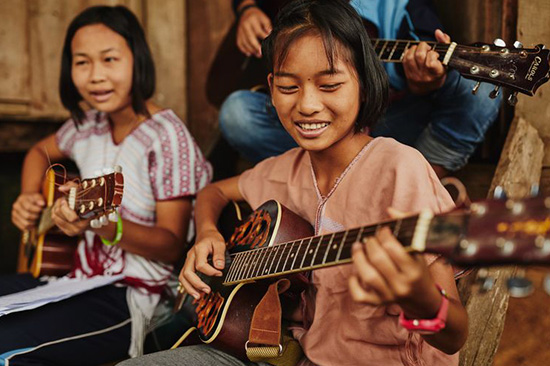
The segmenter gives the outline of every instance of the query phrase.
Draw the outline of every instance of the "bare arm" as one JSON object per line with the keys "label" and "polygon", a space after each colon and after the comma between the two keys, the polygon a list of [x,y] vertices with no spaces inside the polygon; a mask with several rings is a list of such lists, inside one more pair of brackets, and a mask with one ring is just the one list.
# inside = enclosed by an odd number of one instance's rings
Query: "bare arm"
{"label": "bare arm", "polygon": [[54,135],[52,134],[40,141],[31,148],[26,155],[22,168],[21,187],[21,193],[12,206],[12,221],[19,229],[23,230],[30,229],[35,226],[40,214],[46,203],[41,194],[42,182],[46,171],[52,162],[56,162],[67,158],[60,150],[58,146]]}
{"label": "bare arm", "polygon": [[398,304],[407,319],[430,319],[435,318],[441,305],[442,295],[435,285],[435,280],[449,294],[449,305],[446,324],[445,328],[435,334],[422,336],[428,343],[446,353],[451,354],[455,353],[462,347],[466,340],[468,329],[468,319],[467,314],[459,299],[451,267],[438,261],[427,268],[423,256],[418,255],[412,256],[405,252],[404,248],[391,233],[390,229],[385,227],[378,232],[364,244],[358,243],[354,244],[352,256],[357,273],[350,278],[350,291],[352,296],[356,301],[374,305],[385,305]]}
{"label": "bare arm", "polygon": [[[191,198],[180,198],[172,200],[157,202],[156,207],[157,220],[155,226],[145,226],[123,219],[123,235],[118,245],[125,250],[152,260],[157,260],[169,263],[177,262],[187,245],[186,238],[191,217],[192,203]],[[52,217],[57,226],[66,234],[72,236],[77,235],[88,229],[108,240],[113,240],[116,233],[116,223],[110,223],[100,228],[94,229],[89,227],[90,220],[81,220],[74,211],[69,208],[66,199],[60,199],[55,202],[52,212]],[[62,190],[68,190],[67,184]]]}
{"label": "bare arm", "polygon": [[[233,200],[238,201],[244,199],[238,188],[238,176],[211,184],[204,188],[198,195],[195,208],[195,212],[197,231],[197,238],[196,243],[188,252],[186,261],[180,273],[179,278],[187,293],[196,298],[199,298],[199,292],[210,292],[209,287],[197,276],[196,270],[210,276],[221,276],[225,261],[225,243],[223,238],[216,227],[217,222],[222,210],[229,201]],[[210,254],[211,255],[214,266],[209,265],[207,261]]]}

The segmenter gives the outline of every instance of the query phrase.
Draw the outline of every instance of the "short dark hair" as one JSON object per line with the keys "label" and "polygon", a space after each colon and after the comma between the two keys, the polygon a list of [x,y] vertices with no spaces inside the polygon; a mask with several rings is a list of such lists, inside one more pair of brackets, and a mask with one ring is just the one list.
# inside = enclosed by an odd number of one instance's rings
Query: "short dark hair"
{"label": "short dark hair", "polygon": [[270,72],[282,65],[289,51],[291,44],[301,37],[313,33],[318,33],[322,38],[330,68],[334,71],[334,60],[340,45],[348,52],[358,77],[362,103],[357,117],[355,131],[358,132],[366,127],[372,127],[384,113],[388,104],[389,92],[388,77],[372,46],[368,35],[360,17],[347,1],[341,0],[296,0],[289,3],[280,11],[274,23],[272,32],[262,43],[262,54],[266,57],[267,66]]}
{"label": "short dark hair", "polygon": [[149,116],[146,106],[145,101],[153,95],[155,88],[155,71],[153,59],[142,28],[138,20],[130,10],[123,6],[95,6],[86,9],[73,19],[68,28],[63,46],[59,87],[60,97],[63,105],[67,108],[76,124],[81,123],[84,118],[84,112],[78,104],[82,99],[73,82],[71,74],[72,60],[71,44],[75,34],[79,29],[87,25],[102,24],[122,36],[126,41],[133,55],[134,61],[131,93],[132,97],[132,107],[136,113]]}

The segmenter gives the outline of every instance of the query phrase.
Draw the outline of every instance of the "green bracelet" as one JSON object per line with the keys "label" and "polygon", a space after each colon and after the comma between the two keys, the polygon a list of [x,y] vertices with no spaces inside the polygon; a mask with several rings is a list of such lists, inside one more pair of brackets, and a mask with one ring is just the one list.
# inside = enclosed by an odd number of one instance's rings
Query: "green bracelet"
{"label": "green bracelet", "polygon": [[121,240],[123,232],[123,227],[122,220],[119,213],[118,215],[117,213],[118,218],[116,226],[116,232],[114,240],[112,241],[107,240],[100,236],[100,238],[103,244],[107,246],[112,246],[117,244]]}

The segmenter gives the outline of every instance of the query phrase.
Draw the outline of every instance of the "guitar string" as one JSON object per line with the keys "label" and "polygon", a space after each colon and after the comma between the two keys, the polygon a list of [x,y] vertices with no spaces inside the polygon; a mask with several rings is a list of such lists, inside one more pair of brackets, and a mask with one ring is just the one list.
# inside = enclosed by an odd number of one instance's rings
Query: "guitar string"
{"label": "guitar string", "polygon": [[[290,248],[308,238],[305,238],[294,241],[282,243],[269,247],[263,247],[243,252],[231,254],[232,260],[237,261],[239,256],[257,251],[251,255],[261,258],[257,263],[264,263],[264,266],[268,264],[260,260],[267,256],[265,252],[271,250],[276,254],[271,259],[271,264],[269,270],[273,266],[273,262],[278,258],[280,263],[280,257],[288,256],[292,253],[298,256],[307,255],[300,244],[295,252],[291,250],[287,251],[283,250],[279,251],[280,246],[291,244]],[[402,224],[398,236],[401,237],[414,234],[416,226],[416,217],[408,220]],[[347,249],[355,242],[361,228],[347,230],[347,234],[352,233],[352,235],[348,235],[344,241],[340,241],[337,245]],[[328,247],[336,244],[332,243],[325,243],[324,240],[333,235],[346,233],[346,230],[341,232],[327,234],[320,236],[318,242],[314,247],[321,249],[321,252],[327,252]],[[365,228],[361,234],[361,240],[375,233],[378,228],[375,226]],[[327,261],[318,263],[314,260],[317,256],[311,257],[310,265],[302,266],[294,268],[292,265],[288,271],[300,268],[308,268],[318,264],[333,263]],[[285,272],[285,265],[281,270],[273,273]],[[390,222],[390,226],[396,222]],[[260,277],[258,275],[249,278]],[[275,269],[279,268],[278,264]],[[253,269],[252,273],[256,273]]]}

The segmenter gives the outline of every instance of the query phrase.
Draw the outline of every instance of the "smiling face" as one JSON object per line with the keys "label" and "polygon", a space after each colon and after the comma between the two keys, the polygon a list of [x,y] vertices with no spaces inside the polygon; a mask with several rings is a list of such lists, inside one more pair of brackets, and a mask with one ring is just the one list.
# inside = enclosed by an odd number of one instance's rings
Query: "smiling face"
{"label": "smiling face", "polygon": [[133,54],[124,38],[103,24],[95,24],[82,27],[75,34],[71,43],[72,59],[71,72],[73,83],[84,100],[97,110],[109,113],[116,113],[131,107],[131,96],[133,65]]}
{"label": "smiling face", "polygon": [[308,34],[293,42],[282,65],[275,65],[274,74],[269,76],[273,104],[284,127],[301,147],[312,152],[338,148],[355,139],[354,126],[360,108],[360,89],[355,70],[346,56],[349,52],[339,44],[337,48],[338,53],[334,58],[334,72],[331,72],[329,63],[322,40],[318,35]]}

